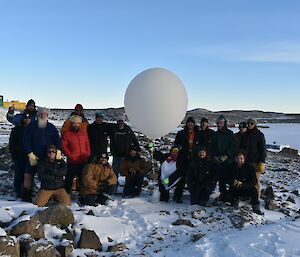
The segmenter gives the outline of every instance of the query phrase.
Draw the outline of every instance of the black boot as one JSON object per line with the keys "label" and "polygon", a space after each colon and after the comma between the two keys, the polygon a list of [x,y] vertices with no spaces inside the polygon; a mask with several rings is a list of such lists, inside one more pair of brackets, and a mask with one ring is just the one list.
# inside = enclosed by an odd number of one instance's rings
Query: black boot
{"label": "black boot", "polygon": [[21,200],[27,202],[32,203],[31,192],[32,191],[24,188],[22,192]]}
{"label": "black boot", "polygon": [[253,212],[259,215],[264,215],[264,212],[261,211],[260,208],[259,204],[254,204],[256,205],[252,205],[252,208]]}

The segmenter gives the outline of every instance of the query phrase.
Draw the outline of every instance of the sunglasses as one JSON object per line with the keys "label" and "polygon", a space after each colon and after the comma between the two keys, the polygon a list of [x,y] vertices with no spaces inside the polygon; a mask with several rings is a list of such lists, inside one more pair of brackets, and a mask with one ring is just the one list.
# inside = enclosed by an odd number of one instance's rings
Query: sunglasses
{"label": "sunglasses", "polygon": [[56,153],[56,151],[54,150],[49,150],[48,153]]}
{"label": "sunglasses", "polygon": [[249,122],[246,124],[251,125],[255,125],[255,123],[253,122]]}

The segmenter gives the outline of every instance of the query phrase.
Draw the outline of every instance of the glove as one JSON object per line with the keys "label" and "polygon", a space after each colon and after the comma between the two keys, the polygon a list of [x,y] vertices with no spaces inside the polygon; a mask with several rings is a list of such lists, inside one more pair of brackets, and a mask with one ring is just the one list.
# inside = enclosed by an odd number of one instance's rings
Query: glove
{"label": "glove", "polygon": [[36,166],[38,163],[39,158],[32,152],[28,154],[29,161],[31,166]]}
{"label": "glove", "polygon": [[219,158],[221,162],[225,162],[226,161],[228,157],[225,155],[221,156]]}
{"label": "glove", "polygon": [[13,117],[14,115],[15,107],[14,106],[10,106],[8,110],[7,117]]}
{"label": "glove", "polygon": [[109,183],[106,179],[105,181],[101,182],[100,186],[100,190],[101,192],[106,191],[106,190],[109,186]]}
{"label": "glove", "polygon": [[265,171],[266,166],[265,163],[260,162],[258,165],[257,170],[257,172],[262,173],[266,172]]}
{"label": "glove", "polygon": [[136,170],[132,168],[130,168],[129,171],[129,175],[135,176],[136,172]]}
{"label": "glove", "polygon": [[56,159],[59,160],[63,159],[62,158],[62,154],[60,150],[58,148],[56,154]]}
{"label": "glove", "polygon": [[243,184],[241,181],[235,180],[233,182],[233,187],[237,189],[241,188]]}

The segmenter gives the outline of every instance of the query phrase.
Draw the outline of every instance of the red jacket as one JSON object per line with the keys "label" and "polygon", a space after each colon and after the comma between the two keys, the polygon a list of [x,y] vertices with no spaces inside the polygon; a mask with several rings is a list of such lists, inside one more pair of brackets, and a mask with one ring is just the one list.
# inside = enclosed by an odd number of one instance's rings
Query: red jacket
{"label": "red jacket", "polygon": [[62,139],[62,148],[63,152],[68,159],[68,162],[74,164],[81,164],[87,162],[90,156],[90,147],[88,135],[86,132],[78,131],[79,132],[67,131],[63,134]]}

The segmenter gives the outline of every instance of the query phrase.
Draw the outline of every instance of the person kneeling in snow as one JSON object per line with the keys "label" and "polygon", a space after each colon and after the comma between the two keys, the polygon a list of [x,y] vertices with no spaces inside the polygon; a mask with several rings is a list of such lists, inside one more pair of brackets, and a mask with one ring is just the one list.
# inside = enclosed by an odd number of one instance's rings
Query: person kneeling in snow
{"label": "person kneeling in snow", "polygon": [[80,190],[81,196],[80,202],[84,205],[89,205],[106,204],[109,199],[104,193],[110,195],[115,191],[115,187],[117,183],[117,178],[111,166],[108,162],[109,157],[107,153],[103,153],[97,158],[96,158],[95,162],[87,165],[85,167],[82,174],[82,182]]}
{"label": "person kneeling in snow", "polygon": [[64,180],[67,173],[67,168],[65,163],[63,159],[56,159],[57,152],[57,148],[53,145],[48,145],[47,156],[45,160],[43,160],[39,163],[37,168],[38,176],[41,182],[41,188],[37,195],[36,204],[40,207],[45,206],[48,202],[51,197],[58,201],[70,207],[71,203],[70,198],[64,188],[65,184]]}
{"label": "person kneeling in snow", "polygon": [[140,156],[137,152],[137,151],[136,147],[132,145],[130,147],[128,156],[121,162],[120,169],[122,175],[126,177],[126,180],[123,192],[123,197],[129,196],[130,197],[134,197],[140,195],[143,183],[144,177],[147,171],[147,165],[146,161],[142,158]]}
{"label": "person kneeling in snow", "polygon": [[177,157],[178,159],[179,149],[176,147],[172,147],[169,154],[164,154],[158,151],[154,152],[154,158],[159,161],[161,162],[161,166],[159,180],[158,178],[159,185],[160,197],[160,201],[168,202],[169,200],[169,190],[173,187],[177,185],[177,184],[182,178],[179,171],[178,166]]}
{"label": "person kneeling in snow", "polygon": [[205,146],[201,146],[196,152],[198,154],[194,158],[189,169],[187,176],[187,183],[190,194],[191,200],[191,204],[198,204],[206,207],[210,195],[216,186],[216,179],[212,163],[207,157],[207,151]]}
{"label": "person kneeling in snow", "polygon": [[235,159],[235,163],[231,165],[229,171],[232,175],[232,182],[230,186],[229,193],[231,200],[232,206],[238,207],[239,201],[239,197],[242,196],[251,197],[251,204],[254,212],[260,215],[265,215],[260,209],[259,198],[258,192],[256,187],[257,181],[256,175],[256,171],[253,166],[245,162],[246,154],[244,150],[239,150],[237,154]]}

